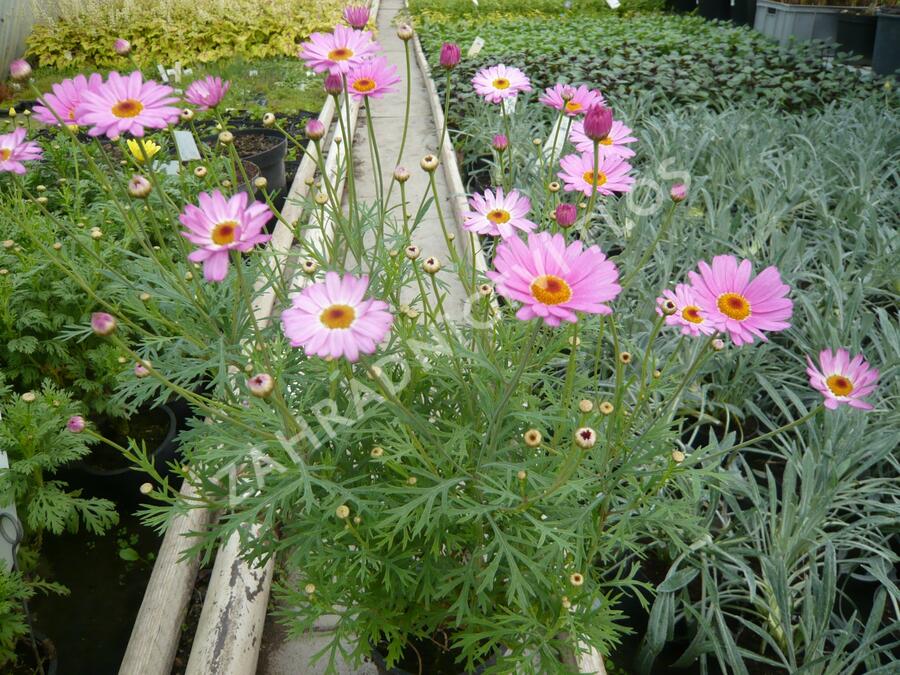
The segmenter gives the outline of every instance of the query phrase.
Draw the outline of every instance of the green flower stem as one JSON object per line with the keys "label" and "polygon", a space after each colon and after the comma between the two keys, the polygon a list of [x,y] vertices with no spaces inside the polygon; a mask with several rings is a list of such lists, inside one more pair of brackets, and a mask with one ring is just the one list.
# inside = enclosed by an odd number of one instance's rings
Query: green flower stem
{"label": "green flower stem", "polygon": [[599,154],[598,150],[599,146],[599,141],[593,141],[593,158],[592,189],[588,204],[585,213],[584,227],[588,226],[592,217],[593,208],[598,190],[597,181],[597,176],[599,165]]}
{"label": "green flower stem", "polygon": [[658,231],[656,236],[650,245],[646,250],[637,264],[625,278],[621,284],[623,293],[630,285],[638,273],[642,271],[644,266],[653,254],[659,242],[663,239],[671,224],[677,203],[672,202]]}
{"label": "green flower stem", "polygon": [[703,344],[697,356],[670,400],[664,415],[670,420],[676,409],[680,400],[681,395],[685,388],[693,378],[711,353],[711,345],[717,334],[713,333]]}
{"label": "green flower stem", "polygon": [[475,290],[469,288],[467,276],[465,273],[465,266],[461,260],[454,242],[450,238],[440,201],[440,197],[437,188],[434,172],[428,172],[430,185],[434,200],[434,204],[436,209],[447,248],[453,262],[456,268],[457,274],[463,286],[467,293],[471,294]]}
{"label": "green flower stem", "polygon": [[568,423],[568,414],[577,361],[577,352],[578,322],[572,323],[570,338],[569,336],[570,349],[560,406],[561,410],[560,421],[555,430],[551,445],[556,448],[558,439],[564,426]]}

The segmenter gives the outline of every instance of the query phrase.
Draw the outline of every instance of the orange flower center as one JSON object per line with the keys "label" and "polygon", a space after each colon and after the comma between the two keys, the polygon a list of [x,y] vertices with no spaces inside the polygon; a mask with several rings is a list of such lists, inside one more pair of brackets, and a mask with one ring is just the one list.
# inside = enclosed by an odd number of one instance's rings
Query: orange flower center
{"label": "orange flower center", "polygon": [[211,237],[214,243],[218,245],[226,245],[234,242],[236,237],[236,232],[238,224],[234,221],[223,221],[214,227]]}
{"label": "orange flower center", "polygon": [[510,84],[509,80],[505,78],[497,78],[492,82],[493,88],[503,90],[509,88]]}
{"label": "orange flower center", "polygon": [[565,105],[566,111],[571,112],[577,112],[581,110],[583,106],[580,103],[573,100],[569,100]]}
{"label": "orange flower center", "polygon": [[376,83],[373,79],[369,78],[360,78],[355,80],[352,86],[356,91],[363,93],[372,91],[376,87]]}
{"label": "orange flower center", "polygon": [[350,59],[355,53],[350,49],[345,47],[341,47],[333,50],[329,52],[328,56],[329,60],[334,61],[342,61]]}
{"label": "orange flower center", "polygon": [[583,178],[589,185],[600,186],[604,185],[606,183],[607,179],[606,175],[602,172],[598,171],[595,178],[593,171],[588,171],[583,173]]}
{"label": "orange flower center", "polygon": [[536,300],[546,305],[557,305],[567,301],[572,297],[572,292],[571,288],[565,280],[555,275],[543,275],[535,278],[530,287],[531,293]]}
{"label": "orange flower center", "polygon": [[745,297],[736,293],[726,293],[719,296],[717,300],[717,305],[719,310],[728,317],[739,321],[743,321],[751,315],[751,306]]}
{"label": "orange flower center", "polygon": [[140,101],[133,99],[125,99],[114,104],[111,111],[116,117],[123,118],[131,118],[135,117],[141,113],[144,107]]}
{"label": "orange flower center", "polygon": [[833,394],[837,396],[848,396],[854,389],[852,382],[845,376],[836,374],[835,374],[833,374],[826,379],[826,384]]}
{"label": "orange flower center", "polygon": [[496,224],[500,224],[505,223],[509,221],[511,217],[509,212],[505,210],[501,209],[494,209],[488,213],[486,217],[492,222]]}
{"label": "orange flower center", "polygon": [[330,329],[346,329],[352,324],[355,318],[355,312],[353,308],[347,305],[341,304],[334,304],[324,309],[320,316],[320,322]]}
{"label": "orange flower center", "polygon": [[702,323],[703,319],[700,312],[700,308],[696,306],[691,305],[683,308],[682,313],[682,318],[690,322],[695,323]]}
{"label": "orange flower center", "polygon": [[609,146],[613,144],[613,142],[612,138],[608,135],[601,140],[600,139],[599,144],[607,146]]}
{"label": "orange flower center", "polygon": [[6,161],[10,158],[12,154],[12,150],[7,148],[0,148],[0,161]]}

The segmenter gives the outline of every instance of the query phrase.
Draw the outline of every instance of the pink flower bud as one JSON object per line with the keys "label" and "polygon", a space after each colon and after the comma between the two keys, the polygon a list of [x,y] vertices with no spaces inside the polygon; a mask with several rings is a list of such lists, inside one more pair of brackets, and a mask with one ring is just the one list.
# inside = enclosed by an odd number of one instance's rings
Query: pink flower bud
{"label": "pink flower bud", "polygon": [[274,390],[274,380],[271,375],[264,373],[259,373],[248,379],[247,384],[249,390],[252,395],[261,398],[266,398]]}
{"label": "pink flower bud", "polygon": [[10,75],[13,80],[22,81],[29,79],[32,73],[32,69],[28,62],[23,59],[15,59],[10,65]]}
{"label": "pink flower bud", "polygon": [[110,314],[103,312],[94,312],[91,316],[91,327],[94,333],[100,336],[107,336],[111,334],[116,330],[117,322],[116,318]]}
{"label": "pink flower bud", "polygon": [[492,147],[499,152],[505,151],[508,147],[508,140],[506,136],[502,134],[498,134],[493,137]]}
{"label": "pink flower bud", "polygon": [[122,38],[117,38],[114,43],[114,50],[118,55],[123,56],[127,56],[131,51],[131,44],[129,41]]}
{"label": "pink flower bud", "polygon": [[459,46],[454,43],[443,43],[440,54],[440,66],[446,69],[453,69],[459,63],[461,56],[461,52]]}
{"label": "pink flower bud", "polygon": [[148,197],[152,189],[151,183],[145,178],[139,175],[134,175],[128,183],[128,192],[133,197],[141,199]]}
{"label": "pink flower bud", "polygon": [[314,118],[307,121],[305,128],[305,135],[311,140],[319,140],[324,137],[326,131],[324,125],[320,120]]}
{"label": "pink flower bud", "polygon": [[84,429],[86,425],[84,418],[76,415],[69,418],[67,422],[67,430],[72,433],[81,433]]}
{"label": "pink flower bud", "polygon": [[682,183],[677,183],[671,187],[670,192],[670,196],[673,201],[677,203],[685,200],[687,195],[687,187]]}
{"label": "pink flower bud", "polygon": [[335,96],[340,95],[343,91],[343,82],[341,77],[339,74],[331,73],[325,78],[324,87],[325,91],[330,95]]}
{"label": "pink flower bud", "polygon": [[560,203],[555,210],[555,219],[558,225],[563,228],[567,228],[573,225],[577,218],[577,210],[575,204],[564,203]]}
{"label": "pink flower bud", "polygon": [[147,377],[150,373],[149,367],[149,362],[139,362],[135,363],[134,368],[134,373],[137,378],[142,378]]}
{"label": "pink flower bud", "polygon": [[368,24],[370,15],[369,8],[365,6],[350,5],[345,8],[343,12],[343,17],[352,28],[357,29],[363,29]]}
{"label": "pink flower bud", "polygon": [[584,132],[587,137],[593,141],[598,142],[604,140],[609,134],[612,128],[613,116],[611,109],[600,105],[596,105],[589,108],[584,119]]}

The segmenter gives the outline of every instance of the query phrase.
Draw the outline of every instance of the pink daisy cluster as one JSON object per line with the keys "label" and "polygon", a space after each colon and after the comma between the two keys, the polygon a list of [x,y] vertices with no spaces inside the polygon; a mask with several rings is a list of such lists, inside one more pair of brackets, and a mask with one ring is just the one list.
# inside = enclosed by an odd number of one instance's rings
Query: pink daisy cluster
{"label": "pink daisy cluster", "polygon": [[188,256],[189,261],[203,263],[205,280],[215,282],[223,281],[228,271],[230,250],[245,252],[249,251],[258,244],[267,242],[271,237],[263,232],[264,225],[273,217],[267,204],[256,202],[248,203],[247,193],[239,192],[228,199],[217,190],[211,193],[202,193],[198,195],[199,206],[187,205],[179,218],[187,230],[180,233],[199,248]]}
{"label": "pink daisy cluster", "polygon": [[37,160],[42,157],[42,151],[39,145],[33,141],[25,141],[26,130],[20,127],[9,133],[0,135],[0,173],[9,172],[23,175],[26,171],[24,162]]}
{"label": "pink daisy cluster", "polygon": [[293,347],[302,347],[307,354],[327,358],[345,358],[352,362],[357,361],[360,355],[374,353],[378,345],[389,333],[393,320],[386,303],[380,300],[364,298],[370,281],[367,276],[340,275],[333,271],[327,273],[325,280],[308,286],[293,298],[292,307],[282,312],[282,324],[284,333]]}
{"label": "pink daisy cluster", "polygon": [[50,125],[69,124],[77,127],[76,112],[85,92],[98,92],[103,85],[103,79],[100,74],[94,73],[87,77],[81,74],[52,85],[51,92],[44,95],[44,104],[36,105],[33,110],[35,119],[44,124]]}
{"label": "pink daisy cluster", "polygon": [[561,112],[570,117],[577,117],[585,114],[590,107],[598,105],[605,105],[605,100],[599,92],[592,90],[585,85],[581,85],[577,88],[570,85],[558,83],[552,87],[546,89],[540,97],[539,102]]}

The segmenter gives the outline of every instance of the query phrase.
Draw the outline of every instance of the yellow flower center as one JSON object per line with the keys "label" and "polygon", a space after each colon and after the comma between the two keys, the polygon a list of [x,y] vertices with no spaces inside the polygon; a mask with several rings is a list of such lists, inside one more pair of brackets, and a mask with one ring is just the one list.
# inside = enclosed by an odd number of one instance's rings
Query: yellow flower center
{"label": "yellow flower center", "polygon": [[567,301],[572,297],[572,292],[571,288],[566,281],[559,277],[554,275],[543,275],[535,278],[530,287],[531,292],[534,298],[543,304],[548,305],[557,305]]}
{"label": "yellow flower center", "polygon": [[833,374],[826,379],[826,384],[833,394],[837,396],[847,396],[852,392],[854,388],[852,383],[846,376],[835,374]]}
{"label": "yellow flower center", "polygon": [[236,231],[238,224],[234,221],[223,221],[214,227],[211,238],[216,245],[226,245],[234,242],[236,235]]}
{"label": "yellow flower center", "polygon": [[580,103],[573,100],[569,100],[565,105],[565,109],[569,112],[576,112],[581,111],[583,107]]}
{"label": "yellow flower center", "polygon": [[739,321],[743,321],[751,315],[751,306],[745,297],[736,293],[726,293],[719,296],[717,300],[717,305],[719,310],[728,317]]}
{"label": "yellow flower center", "polygon": [[487,219],[496,224],[500,224],[505,223],[509,221],[511,217],[509,212],[505,210],[501,209],[494,209],[487,214]]}
{"label": "yellow flower center", "polygon": [[328,56],[329,60],[334,61],[342,61],[350,59],[355,53],[350,49],[345,47],[341,47],[333,50],[329,52]]}
{"label": "yellow flower center", "polygon": [[596,179],[592,170],[583,173],[583,178],[589,185],[600,186],[604,185],[606,183],[607,179],[606,175],[602,172],[597,172]]}
{"label": "yellow flower center", "polygon": [[13,150],[6,148],[2,148],[0,151],[0,161],[7,161],[11,156]]}
{"label": "yellow flower center", "polygon": [[700,308],[696,306],[691,305],[683,308],[682,313],[682,318],[692,323],[702,323],[703,319],[700,312]]}
{"label": "yellow flower center", "polygon": [[133,99],[125,99],[114,104],[111,111],[116,117],[123,118],[131,118],[135,117],[141,113],[144,107],[140,101]]}
{"label": "yellow flower center", "polygon": [[376,87],[376,83],[373,79],[369,78],[360,78],[355,80],[352,86],[356,91],[363,93],[372,91]]}
{"label": "yellow flower center", "polygon": [[336,304],[330,306],[323,310],[320,316],[320,322],[330,329],[346,329],[352,324],[355,318],[355,312],[353,308],[347,305],[340,304]]}
{"label": "yellow flower center", "polygon": [[509,80],[505,78],[497,78],[492,82],[493,88],[502,90],[509,88],[510,84]]}
{"label": "yellow flower center", "polygon": [[67,116],[70,121],[75,119],[75,113],[74,109],[68,112],[68,116]]}
{"label": "yellow flower center", "polygon": [[608,135],[607,136],[600,140],[598,144],[608,146],[613,144],[613,142],[612,138]]}

